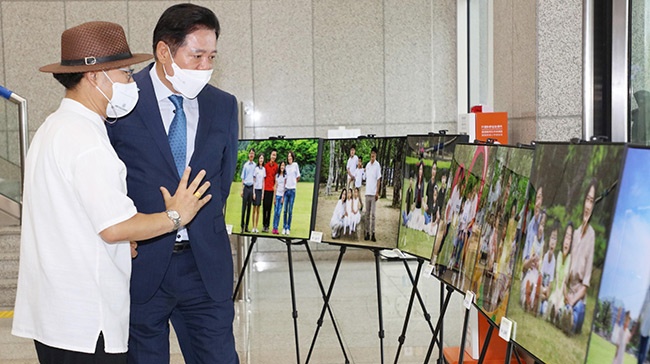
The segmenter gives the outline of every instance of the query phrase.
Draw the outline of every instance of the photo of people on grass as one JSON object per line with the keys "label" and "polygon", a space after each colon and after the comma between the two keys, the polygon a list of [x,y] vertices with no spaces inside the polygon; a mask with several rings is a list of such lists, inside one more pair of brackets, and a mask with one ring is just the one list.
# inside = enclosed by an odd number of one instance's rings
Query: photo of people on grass
{"label": "photo of people on grass", "polygon": [[437,135],[407,136],[404,168],[402,185],[401,214],[398,243],[398,248],[405,252],[428,260],[431,256],[440,219],[447,187],[447,181],[455,144],[469,141],[467,135],[452,135],[437,134]]}
{"label": "photo of people on grass", "polygon": [[516,342],[545,363],[579,363],[585,360],[604,262],[611,220],[613,214],[619,175],[623,160],[624,145],[583,143],[577,144],[537,143],[528,192],[528,211],[523,222],[507,313],[507,317],[517,323]]}
{"label": "photo of people on grass", "polygon": [[316,220],[314,230],[323,233],[323,241],[350,245],[389,248],[396,248],[402,185],[402,167],[406,141],[406,137],[363,138],[330,140],[324,142],[316,211]]}
{"label": "photo of people on grass", "polygon": [[647,185],[650,178],[650,149],[629,147],[626,154],[622,177],[619,185],[615,213],[612,224],[598,298],[587,358],[588,364],[601,364],[646,363],[650,336],[650,265],[647,260],[650,255],[650,245],[647,240],[650,235],[650,190]]}
{"label": "photo of people on grass", "polygon": [[446,201],[438,228],[434,250],[431,261],[436,267],[436,272],[441,279],[460,290],[465,291],[469,288],[480,235],[481,223],[477,223],[479,208],[487,197],[489,186],[486,190],[486,182],[490,180],[496,166],[496,146],[472,144],[460,144],[455,147],[454,155],[449,175]]}
{"label": "photo of people on grass", "polygon": [[315,182],[318,173],[319,151],[320,139],[304,139],[240,140],[238,144],[238,156],[237,167],[227,202],[225,216],[226,224],[231,225],[233,234],[240,234],[307,239],[310,235],[312,223],[313,202],[315,193]]}
{"label": "photo of people on grass", "polygon": [[476,305],[483,310],[489,318],[498,324],[506,312],[515,260],[517,241],[525,208],[526,190],[528,186],[534,152],[533,148],[521,148],[502,146],[495,146],[496,150],[495,167],[485,188],[488,189],[487,198],[483,199],[479,207],[477,222],[480,226],[480,235],[478,249],[476,255],[470,288],[476,295]]}

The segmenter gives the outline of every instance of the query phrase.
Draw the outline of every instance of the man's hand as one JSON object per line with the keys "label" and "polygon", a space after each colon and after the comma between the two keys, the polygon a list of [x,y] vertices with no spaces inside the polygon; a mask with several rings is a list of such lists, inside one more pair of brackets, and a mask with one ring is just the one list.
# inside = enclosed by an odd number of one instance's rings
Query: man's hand
{"label": "man's hand", "polygon": [[130,244],[131,251],[131,255],[132,259],[136,258],[138,254],[137,249],[138,245],[137,242],[133,241],[131,241]]}
{"label": "man's hand", "polygon": [[192,169],[188,166],[185,170],[173,197],[166,188],[161,186],[160,189],[164,199],[167,210],[175,210],[180,214],[182,225],[187,225],[196,215],[201,208],[211,200],[212,194],[202,196],[210,186],[209,180],[199,186],[199,185],[207,173],[202,169],[188,186],[189,175]]}
{"label": "man's hand", "polygon": [[379,198],[379,193],[376,193],[375,196],[375,200],[376,202]]}

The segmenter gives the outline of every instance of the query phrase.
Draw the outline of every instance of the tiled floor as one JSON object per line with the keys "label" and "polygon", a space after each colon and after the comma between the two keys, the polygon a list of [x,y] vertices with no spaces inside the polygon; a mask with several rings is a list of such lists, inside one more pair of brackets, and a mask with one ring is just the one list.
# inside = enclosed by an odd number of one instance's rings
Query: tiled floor
{"label": "tiled floor", "polygon": [[[257,261],[249,268],[249,301],[239,301],[236,306],[235,333],[241,362],[254,364],[305,363],[316,328],[323,301],[311,264],[295,253],[294,269],[300,361],[297,360],[288,265],[286,259],[275,262]],[[375,263],[372,254],[368,253],[365,260],[343,260],[332,295],[331,308],[340,332],[344,348],[350,363],[381,363]],[[380,263],[381,288],[385,337],[383,341],[385,363],[393,363],[410,296],[412,286],[402,261],[390,261],[382,259]],[[416,301],[398,363],[423,363],[431,337],[431,331],[422,314],[421,308]],[[0,362],[9,364],[36,363],[32,341],[10,336],[11,319],[0,319]],[[309,361],[315,364],[345,363],[343,352],[336,337],[331,319],[326,315]],[[460,294],[454,294],[445,319],[445,341],[447,345],[459,345],[462,320],[462,298]],[[439,284],[435,278],[422,278],[419,286],[424,302],[432,317],[433,326],[438,317],[439,301]],[[317,268],[327,289],[336,261],[332,260],[317,260]],[[174,337],[172,343],[172,363],[184,363]],[[416,261],[409,261],[413,274],[417,266]],[[438,357],[435,349],[432,358]]]}

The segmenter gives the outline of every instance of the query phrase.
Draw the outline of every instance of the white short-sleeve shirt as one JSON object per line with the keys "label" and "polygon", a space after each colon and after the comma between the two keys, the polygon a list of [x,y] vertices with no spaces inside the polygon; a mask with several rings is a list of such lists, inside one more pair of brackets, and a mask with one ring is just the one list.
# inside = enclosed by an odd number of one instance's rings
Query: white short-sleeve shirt
{"label": "white short-sleeve shirt", "polygon": [[[358,160],[358,156],[354,155],[353,157],[348,158],[347,164],[346,167],[349,171],[352,176],[355,176],[356,168],[357,170]],[[348,177],[350,176],[349,174]]]}
{"label": "white short-sleeve shirt", "polygon": [[289,164],[287,164],[285,168],[286,176],[285,188],[288,189],[296,189],[297,185],[297,181],[300,176],[300,172],[298,163],[294,161],[293,163]]}
{"label": "white short-sleeve shirt", "polygon": [[111,146],[101,117],[72,99],[63,99],[58,110],[50,115],[34,136],[26,161],[18,286],[12,332],[16,336],[33,339],[53,347],[93,354],[99,333],[103,331],[106,353],[126,353],[129,325],[131,256],[128,242],[108,244],[98,234],[108,227],[127,220],[137,213],[135,206],[126,194],[126,168]]}
{"label": "white short-sleeve shirt", "polygon": [[266,171],[264,167],[255,166],[253,177],[254,175],[254,189],[263,189],[265,177],[266,177]]}
{"label": "white short-sleeve shirt", "polygon": [[365,194],[366,196],[373,195],[377,194],[377,186],[378,180],[382,177],[381,172],[381,167],[378,161],[373,162],[368,162],[365,169],[366,187]]}

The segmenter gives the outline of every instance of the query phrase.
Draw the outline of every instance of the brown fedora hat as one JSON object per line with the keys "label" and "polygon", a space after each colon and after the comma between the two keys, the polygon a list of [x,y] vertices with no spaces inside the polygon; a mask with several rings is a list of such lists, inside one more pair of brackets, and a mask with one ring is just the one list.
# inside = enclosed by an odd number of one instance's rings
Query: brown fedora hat
{"label": "brown fedora hat", "polygon": [[129,48],[123,28],[119,25],[111,22],[95,21],[82,24],[64,31],[61,37],[61,62],[44,66],[38,69],[42,72],[53,73],[77,73],[113,69],[139,63],[153,58],[152,54],[132,54]]}

